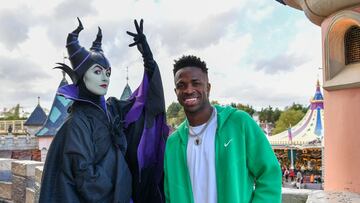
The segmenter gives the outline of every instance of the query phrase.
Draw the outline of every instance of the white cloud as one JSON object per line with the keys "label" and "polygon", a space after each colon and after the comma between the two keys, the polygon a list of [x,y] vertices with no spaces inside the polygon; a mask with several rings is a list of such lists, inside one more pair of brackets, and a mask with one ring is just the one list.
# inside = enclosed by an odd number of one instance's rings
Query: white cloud
{"label": "white cloud", "polygon": [[27,40],[29,36],[28,35],[29,25],[31,21],[32,18],[31,13],[29,8],[25,7],[20,7],[22,8],[17,8],[16,11],[7,9],[8,10],[2,10],[0,14],[0,27],[3,29],[0,29],[0,42],[2,42],[5,47],[6,48],[11,51],[18,47],[19,44]]}
{"label": "white cloud", "polygon": [[280,54],[270,59],[262,59],[258,60],[256,65],[255,70],[262,70],[267,74],[276,74],[280,72],[286,72],[293,71],[293,69],[305,63],[308,59],[307,57],[303,56],[299,56],[286,53],[282,54]]}
{"label": "white cloud", "polygon": [[[294,23],[294,28],[297,32],[294,36],[290,36],[290,42],[284,51],[270,60],[264,60],[264,56],[250,56],[246,55],[244,58],[252,57],[256,60],[250,60],[251,62],[242,65],[237,70],[222,68],[217,70],[224,70],[221,75],[213,81],[212,91],[216,94],[212,94],[212,98],[221,102],[230,103],[234,101],[252,105],[258,109],[265,106],[270,105],[282,108],[289,105],[293,102],[302,103],[300,104],[309,105],[309,100],[315,92],[315,87],[317,78],[321,81],[322,73],[319,69],[321,66],[321,50],[320,41],[321,37],[320,28],[313,25],[305,19],[301,19]],[[229,52],[221,52],[223,57],[230,58],[234,58],[234,56],[227,57]],[[286,29],[277,34],[287,34]],[[255,71],[263,68],[264,71]],[[230,64],[236,64],[236,62],[230,62]],[[253,39],[253,43],[257,42]],[[251,48],[251,44],[250,46],[245,48]]]}
{"label": "white cloud", "polygon": [[[211,99],[227,102],[240,102],[257,106],[285,106],[295,102],[305,103],[313,93],[319,66],[321,65],[320,28],[313,25],[303,16],[295,21],[291,19],[285,23],[298,31],[296,35],[289,36],[283,25],[277,24],[270,20],[276,11],[277,2],[264,0],[255,1],[243,0],[215,1],[201,0],[197,1],[189,0],[163,0],[153,1],[113,0],[104,2],[99,0],[85,1],[32,1],[21,0],[8,2],[0,11],[7,10],[12,19],[18,23],[16,35],[7,30],[3,38],[0,37],[0,58],[12,60],[13,68],[26,75],[13,74],[15,83],[5,77],[7,69],[0,66],[1,83],[10,84],[0,90],[5,99],[0,99],[0,108],[12,106],[19,102],[32,110],[37,103],[37,96],[42,96],[42,106],[50,108],[55,91],[62,77],[59,71],[51,69],[56,62],[62,62],[63,54],[66,54],[65,43],[67,34],[77,26],[76,16],[80,16],[85,28],[81,33],[79,39],[82,46],[89,47],[97,32],[97,26],[101,26],[104,34],[103,47],[106,55],[109,59],[113,69],[108,96],[120,96],[126,81],[126,67],[129,67],[130,85],[133,91],[139,84],[143,75],[142,59],[136,48],[127,48],[132,39],[124,31],[134,30],[133,19],[145,18],[145,32],[161,71],[167,105],[176,100],[174,92],[172,69],[173,60],[184,54],[194,54],[204,59],[209,67],[209,75],[212,85]],[[290,63],[286,70],[277,71],[264,65],[271,60],[263,55],[263,46],[256,38],[258,29],[243,29],[245,24],[249,26],[267,28],[261,34],[268,38],[270,46],[285,47],[283,55],[290,57],[303,57],[307,59],[297,63]],[[283,35],[290,39],[288,45],[271,45],[273,35]],[[263,61],[262,71],[256,70],[256,64]],[[273,71],[268,75],[263,71]],[[19,14],[19,8],[25,8]]]}

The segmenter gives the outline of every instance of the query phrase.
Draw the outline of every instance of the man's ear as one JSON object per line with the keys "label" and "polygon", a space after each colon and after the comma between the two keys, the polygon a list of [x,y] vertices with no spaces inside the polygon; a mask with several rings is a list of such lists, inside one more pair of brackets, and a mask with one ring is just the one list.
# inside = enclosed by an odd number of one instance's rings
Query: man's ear
{"label": "man's ear", "polygon": [[207,92],[209,98],[211,87],[211,85],[208,81],[207,88]]}

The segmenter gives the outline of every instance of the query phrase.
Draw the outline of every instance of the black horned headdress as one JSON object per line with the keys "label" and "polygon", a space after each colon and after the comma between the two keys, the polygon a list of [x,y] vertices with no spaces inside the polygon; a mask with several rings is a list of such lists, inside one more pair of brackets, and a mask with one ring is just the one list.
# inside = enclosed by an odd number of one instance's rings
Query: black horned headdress
{"label": "black horned headdress", "polygon": [[80,32],[84,29],[82,24],[79,18],[77,18],[79,25],[75,30],[68,34],[66,47],[68,52],[69,59],[71,63],[72,68],[63,63],[56,63],[61,66],[54,67],[61,69],[69,75],[74,84],[78,84],[78,82],[83,76],[88,69],[95,64],[98,64],[105,68],[110,68],[110,64],[104,55],[103,51],[101,47],[102,32],[99,26],[97,36],[90,49],[90,51],[87,50],[79,44],[78,37]]}

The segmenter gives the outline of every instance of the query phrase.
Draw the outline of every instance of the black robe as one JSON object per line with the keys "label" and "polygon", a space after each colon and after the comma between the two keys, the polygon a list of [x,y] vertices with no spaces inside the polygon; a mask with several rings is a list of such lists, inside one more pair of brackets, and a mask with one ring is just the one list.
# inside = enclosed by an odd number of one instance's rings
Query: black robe
{"label": "black robe", "polygon": [[[168,126],[166,124],[164,95],[161,76],[156,62],[152,58],[143,61],[145,68],[143,81],[130,98],[126,101],[121,101],[111,96],[107,101],[109,114],[114,118],[118,116],[122,124],[113,124],[120,127],[126,136],[127,144],[126,160],[132,174],[132,199],[134,203],[161,203],[165,202],[163,183],[163,160],[165,143],[169,132]],[[139,151],[148,151],[149,148],[156,148],[155,159],[148,161],[144,164],[139,163],[140,156]],[[133,113],[134,106],[141,109],[137,117],[128,123],[126,116]],[[140,143],[143,138],[147,145],[145,150],[141,148]],[[145,131],[152,128],[156,128],[155,132]],[[150,139],[146,140],[146,137],[152,137],[156,139]]]}
{"label": "black robe", "polygon": [[[160,203],[165,202],[163,184],[163,163],[165,143],[169,130],[166,124],[164,95],[160,73],[157,64],[150,56],[143,59],[145,68],[143,81],[139,87],[127,101],[121,101],[113,97],[109,98],[106,107],[101,107],[90,103],[76,101],[72,107],[73,111],[68,119],[56,135],[49,149],[44,169],[40,198],[40,202],[130,202],[130,196],[134,203]],[[69,85],[58,90],[59,94],[71,99],[77,99],[74,85]],[[76,173],[80,168],[82,172],[87,171],[86,176],[82,173]],[[89,166],[89,170],[84,170],[83,165]],[[124,152],[127,163],[125,163],[122,151]],[[79,174],[80,182],[75,180]],[[75,187],[78,185],[83,185],[89,187]],[[87,164],[90,159],[92,165]],[[111,165],[117,165],[116,169]],[[129,114],[132,119],[128,119]],[[83,141],[86,145],[82,146]],[[111,180],[109,183],[108,176]],[[59,166],[63,166],[62,170]]]}
{"label": "black robe", "polygon": [[[121,149],[125,149],[126,147],[113,144],[113,127],[104,110],[90,103],[75,101],[72,107],[72,111],[67,119],[56,135],[50,147],[44,169],[39,202],[112,202],[129,203],[131,195],[131,174],[128,168]],[[126,142],[122,144],[126,145]]]}

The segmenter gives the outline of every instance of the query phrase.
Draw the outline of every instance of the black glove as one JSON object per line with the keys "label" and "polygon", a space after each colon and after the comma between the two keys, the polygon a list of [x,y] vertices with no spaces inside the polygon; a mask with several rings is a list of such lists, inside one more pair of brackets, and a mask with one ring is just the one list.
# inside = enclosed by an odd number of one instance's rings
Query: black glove
{"label": "black glove", "polygon": [[143,19],[141,19],[140,22],[140,27],[139,25],[137,21],[138,20],[134,20],[135,28],[136,28],[137,34],[127,31],[127,34],[133,37],[134,42],[130,44],[129,43],[129,47],[134,47],[132,46],[137,45],[137,47],[140,52],[144,58],[151,58],[152,60],[152,54],[149,46],[147,42],[146,37],[143,32]]}
{"label": "black glove", "polygon": [[129,43],[129,47],[135,46],[136,44],[138,49],[142,55],[144,63],[145,70],[149,77],[151,77],[154,71],[154,70],[157,65],[155,61],[153,60],[153,56],[149,46],[147,42],[146,37],[143,32],[143,21],[141,18],[140,25],[139,27],[137,20],[134,20],[135,27],[137,32],[137,34],[127,31],[127,34],[133,37],[134,42],[130,44]]}

